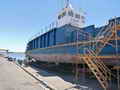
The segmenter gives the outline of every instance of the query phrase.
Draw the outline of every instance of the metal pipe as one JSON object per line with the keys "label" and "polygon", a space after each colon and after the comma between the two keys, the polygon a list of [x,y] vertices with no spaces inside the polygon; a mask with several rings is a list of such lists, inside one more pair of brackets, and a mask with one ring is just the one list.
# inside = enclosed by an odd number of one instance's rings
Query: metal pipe
{"label": "metal pipe", "polygon": [[[117,35],[116,22],[116,16],[115,19],[115,35],[116,47],[116,55],[118,58],[118,42]],[[120,89],[120,79],[119,72],[120,72],[118,67],[117,72],[117,80],[118,86],[118,90]],[[118,64],[119,64],[119,63],[118,62]]]}

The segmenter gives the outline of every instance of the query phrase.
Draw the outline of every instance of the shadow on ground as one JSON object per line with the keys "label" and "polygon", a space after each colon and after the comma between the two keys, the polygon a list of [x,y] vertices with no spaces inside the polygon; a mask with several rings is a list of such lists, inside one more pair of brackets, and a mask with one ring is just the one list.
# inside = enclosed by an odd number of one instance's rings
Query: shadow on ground
{"label": "shadow on ground", "polygon": [[[74,66],[67,64],[66,65],[64,64],[57,65],[53,64],[44,63],[36,62],[32,62],[32,64],[30,64],[30,66],[38,71],[37,73],[45,77],[52,77],[57,76],[64,80],[64,81],[69,82],[73,84],[76,84],[74,83],[80,84],[77,86],[76,87],[76,88],[79,87],[79,85],[81,86],[86,86],[93,89],[90,90],[103,90],[100,85],[99,83],[93,75],[91,76],[87,73],[88,74],[79,73],[79,77],[77,81],[75,81],[75,76],[73,72],[73,68]],[[111,85],[113,89],[110,90],[117,90],[116,87],[116,83],[112,81],[112,84]],[[70,89],[65,89],[68,90]]]}

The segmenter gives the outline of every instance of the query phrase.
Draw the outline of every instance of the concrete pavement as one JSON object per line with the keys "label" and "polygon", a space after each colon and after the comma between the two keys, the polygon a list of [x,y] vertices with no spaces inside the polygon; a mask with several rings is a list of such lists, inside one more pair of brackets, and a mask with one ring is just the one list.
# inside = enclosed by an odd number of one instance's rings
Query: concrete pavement
{"label": "concrete pavement", "polygon": [[27,71],[28,72],[41,81],[42,81],[48,86],[51,88],[53,89],[51,90],[94,90],[85,86],[80,85],[77,89],[77,86],[76,85],[64,80],[65,79],[63,79],[55,74],[51,72],[48,72],[39,68],[33,67],[23,67],[25,71]]}
{"label": "concrete pavement", "polygon": [[0,57],[0,90],[50,90],[46,88],[41,84],[41,83],[32,77],[23,70],[18,66],[16,65],[12,62],[7,61],[5,58]]}

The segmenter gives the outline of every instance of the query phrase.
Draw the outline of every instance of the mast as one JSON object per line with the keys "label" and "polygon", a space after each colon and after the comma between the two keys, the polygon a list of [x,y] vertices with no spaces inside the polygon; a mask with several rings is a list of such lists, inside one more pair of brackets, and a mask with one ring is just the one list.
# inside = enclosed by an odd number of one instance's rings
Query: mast
{"label": "mast", "polygon": [[66,8],[68,8],[70,3],[70,0],[66,0]]}

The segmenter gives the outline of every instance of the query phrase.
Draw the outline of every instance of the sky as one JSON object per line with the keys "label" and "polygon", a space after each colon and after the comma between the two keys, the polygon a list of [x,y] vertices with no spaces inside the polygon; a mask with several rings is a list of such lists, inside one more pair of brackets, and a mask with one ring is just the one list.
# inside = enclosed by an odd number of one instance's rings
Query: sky
{"label": "sky", "polygon": [[[32,36],[37,33],[40,32],[41,28],[43,28],[47,26],[54,21],[55,21],[58,13],[64,6],[65,4],[65,0],[0,0],[0,48],[9,49],[10,51],[19,52],[24,52],[26,48],[26,45],[28,41],[31,37]],[[85,26],[91,25],[95,24],[96,27],[102,26],[102,25],[106,24],[108,20],[116,16],[120,16],[120,0],[72,0],[70,1],[74,9],[78,10],[76,11],[81,11],[85,12],[86,21]]]}

